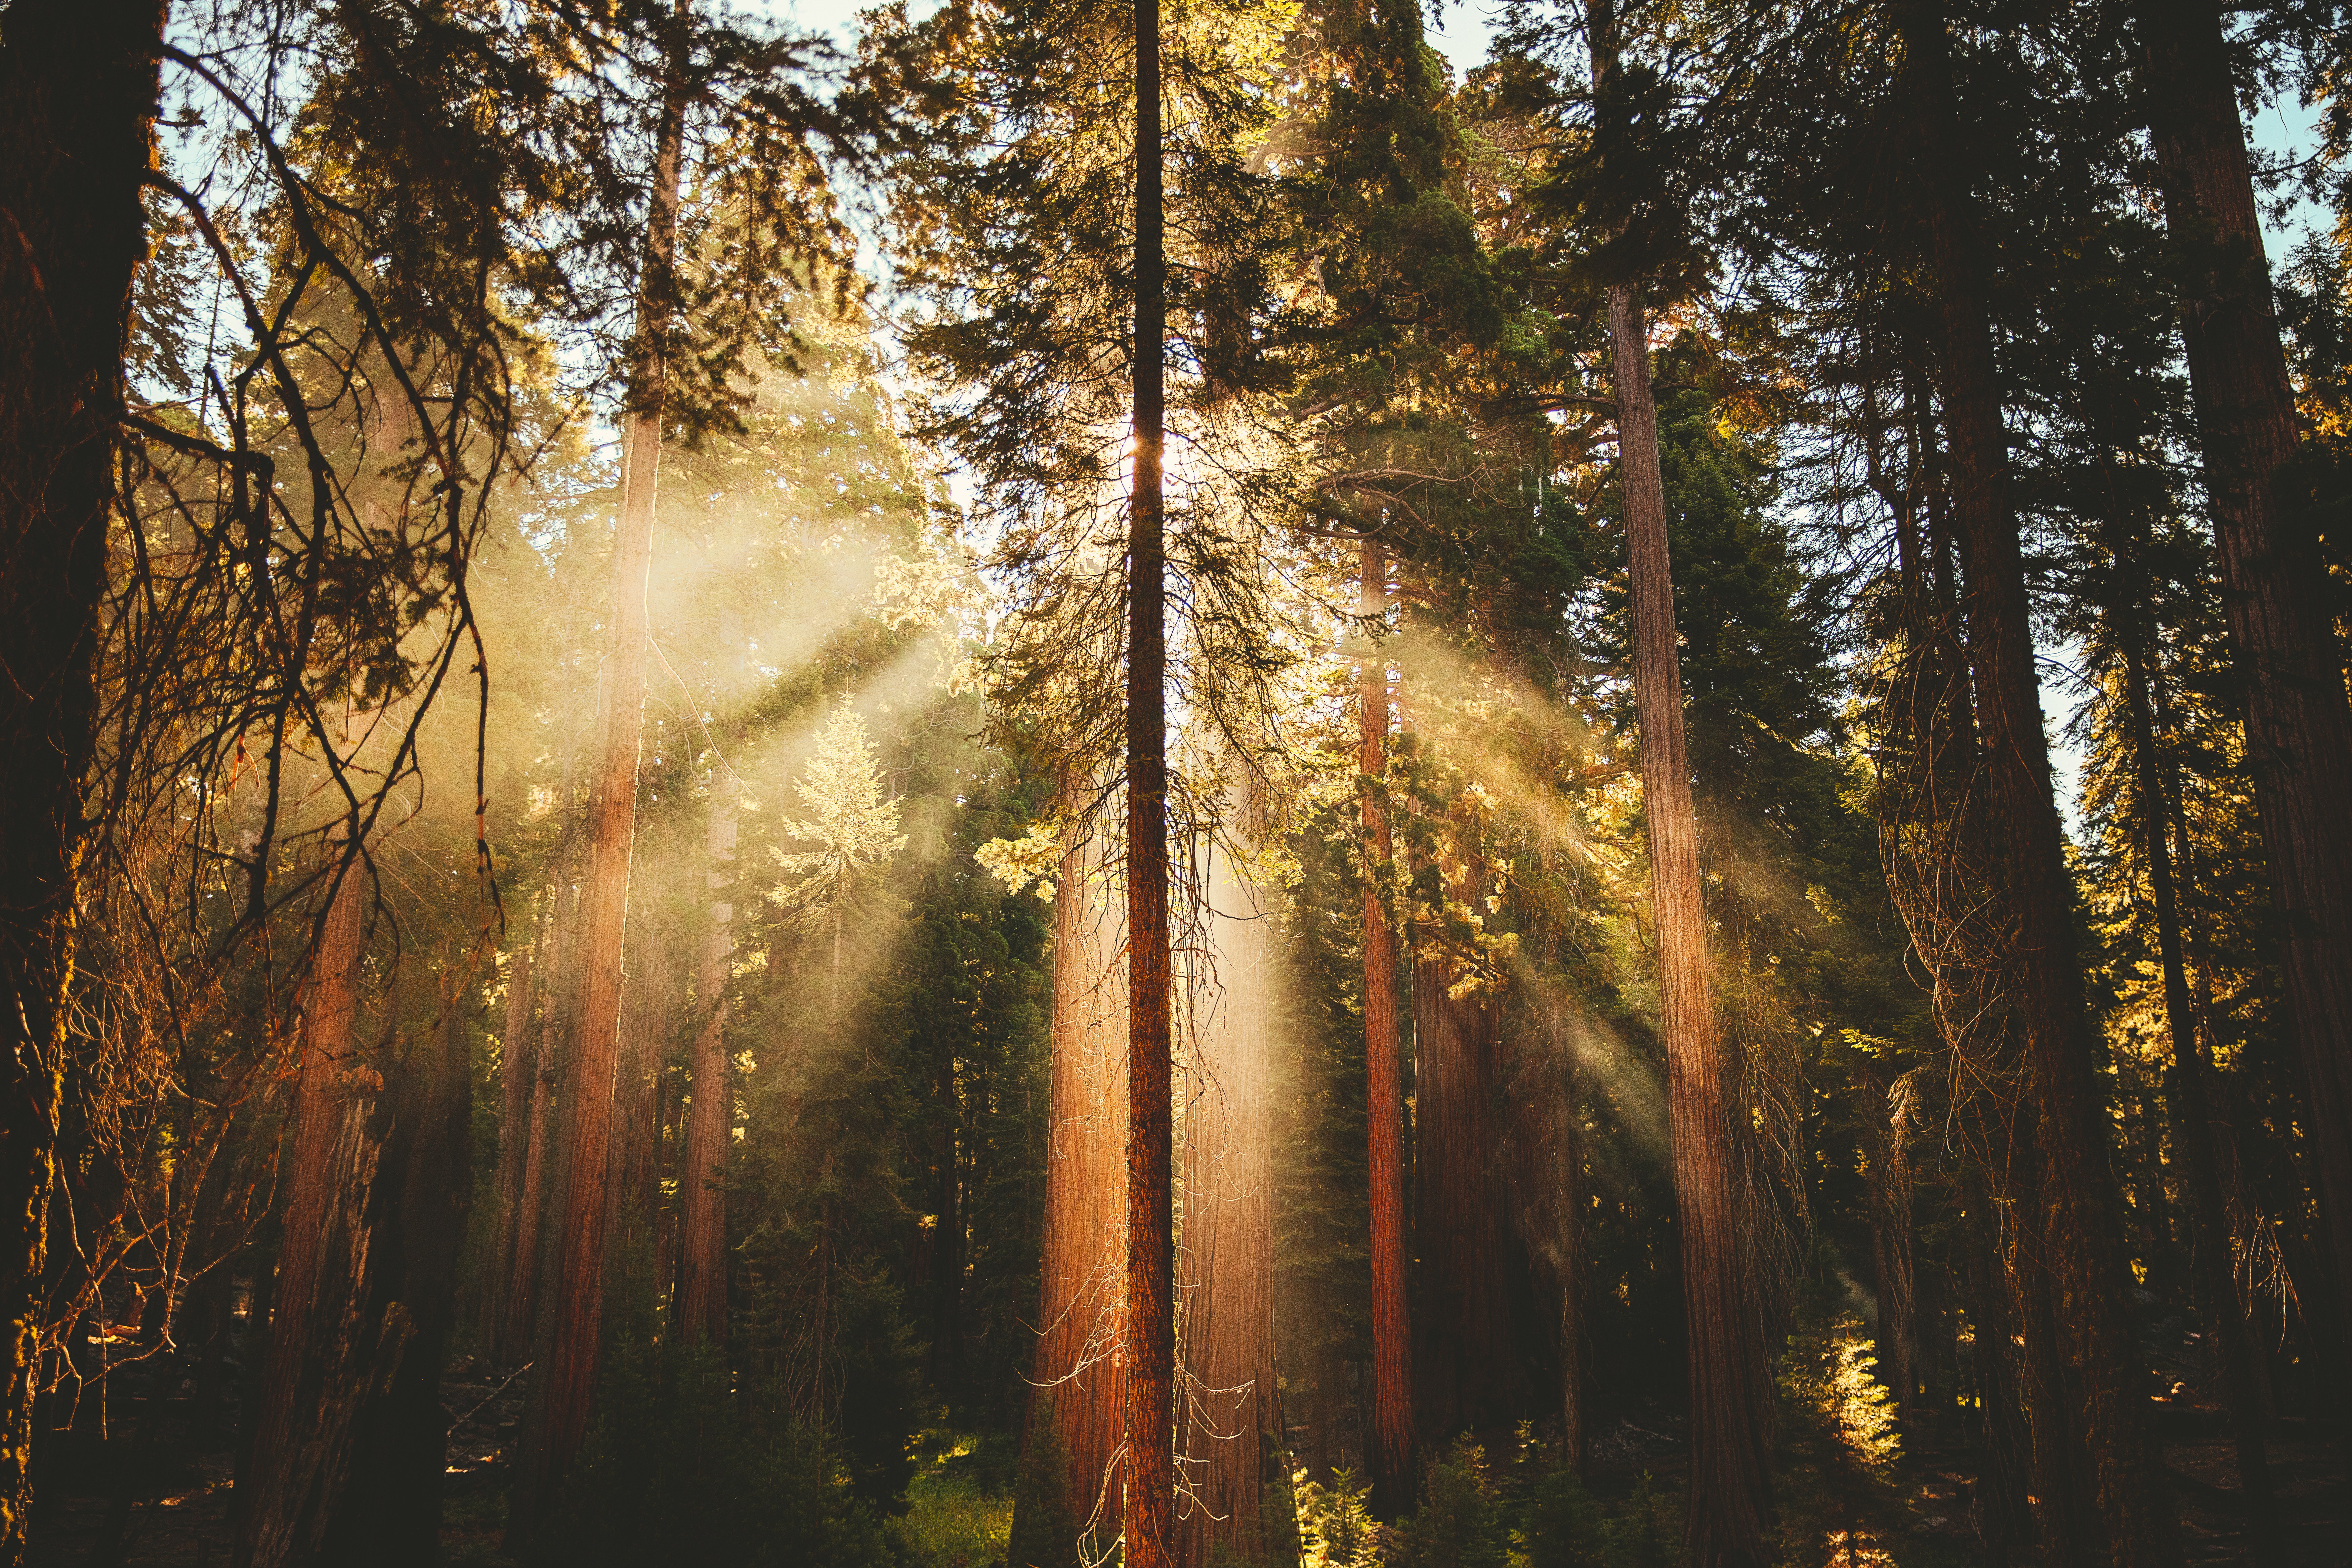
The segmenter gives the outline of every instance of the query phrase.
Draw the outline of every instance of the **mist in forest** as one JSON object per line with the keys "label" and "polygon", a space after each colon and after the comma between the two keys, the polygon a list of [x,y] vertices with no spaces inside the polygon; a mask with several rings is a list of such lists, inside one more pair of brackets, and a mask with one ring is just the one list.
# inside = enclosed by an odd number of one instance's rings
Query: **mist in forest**
{"label": "mist in forest", "polygon": [[[1522,4],[1479,16],[1401,0],[995,0],[788,18],[699,1],[238,6],[0,0],[0,1566],[781,1563],[840,1568],[2158,1568],[2339,1564],[2352,1524],[2352,689],[2342,27],[2310,7]],[[2292,98],[2314,135],[2283,160],[2246,106]]]}

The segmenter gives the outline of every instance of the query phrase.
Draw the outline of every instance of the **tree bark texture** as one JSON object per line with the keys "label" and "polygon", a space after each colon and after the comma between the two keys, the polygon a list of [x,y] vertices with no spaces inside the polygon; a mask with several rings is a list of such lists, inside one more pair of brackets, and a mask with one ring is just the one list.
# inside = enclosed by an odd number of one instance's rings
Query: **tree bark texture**
{"label": "tree bark texture", "polygon": [[1943,344],[1940,370],[1951,518],[1964,560],[1969,652],[1986,771],[1990,843],[2012,1010],[2021,1030],[2038,1125],[2040,1265],[2047,1269],[2075,1421],[2096,1476],[2096,1498],[2117,1568],[2171,1568],[2180,1561],[2176,1517],[2160,1486],[2147,1426],[2147,1393],[2126,1314],[2119,1198],[2105,1141],[2105,1121],[2073,927],[2074,887],[2052,789],[2017,521],[2008,495],[2006,439],[1991,331],[1967,201],[1948,153],[1965,145],[1954,107],[1943,13],[1931,1],[1906,5],[1901,19],[1910,90],[1922,119],[1920,174]]}
{"label": "tree bark texture", "polygon": [[1748,1321],[1748,1257],[1738,1233],[1732,1114],[1710,987],[1691,778],[1687,763],[1667,529],[1643,308],[1635,288],[1620,284],[1608,291],[1632,612],[1633,679],[1657,935],[1662,1026],[1667,1048],[1669,1115],[1685,1287],[1691,1397],[1691,1482],[1686,1549],[1693,1568],[1747,1568],[1762,1562],[1764,1526],[1769,1505],[1762,1351],[1758,1326]]}
{"label": "tree bark texture", "polygon": [[625,416],[625,466],[614,553],[612,649],[606,664],[605,726],[589,801],[578,1014],[562,1096],[568,1142],[551,1336],[537,1391],[537,1432],[527,1447],[512,1532],[526,1546],[541,1517],[556,1505],[563,1478],[586,1436],[601,1361],[606,1254],[616,1196],[610,1184],[625,952],[650,633],[648,603],[661,443],[665,369],[656,351],[676,237],[685,102],[674,83],[663,110],[645,252],[647,283],[640,297],[639,333],[628,414]]}
{"label": "tree bark texture", "polygon": [[[1457,998],[1448,994],[1461,974],[1454,963],[1442,956],[1422,956],[1413,965],[1415,1132],[1414,1237],[1419,1263],[1413,1363],[1417,1373],[1416,1407],[1423,1439],[1440,1448],[1459,1432],[1507,1419],[1517,1409],[1525,1384],[1510,1331],[1509,1256],[1499,1169],[1500,1013],[1495,996],[1482,990]],[[1484,890],[1482,874],[1474,868],[1466,884],[1447,888],[1447,899],[1475,904]]]}
{"label": "tree bark texture", "polygon": [[1580,1093],[1572,1050],[1563,1041],[1522,1037],[1508,1044],[1507,1087],[1511,1114],[1504,1160],[1512,1220],[1534,1273],[1553,1309],[1559,1364],[1559,1464],[1580,1473],[1585,1465],[1583,1377],[1584,1302],[1583,1213],[1585,1199]]}
{"label": "tree bark texture", "polygon": [[2326,580],[2312,523],[2295,519],[2279,482],[2297,446],[2294,407],[2273,301],[2248,154],[2219,5],[2211,0],[2144,0],[2137,18],[2148,60],[2147,105],[2168,224],[2180,273],[2182,336],[2203,450],[2230,639],[2245,683],[2246,753],[2274,898],[2285,933],[2282,970],[2308,1100],[2304,1134],[2334,1271],[2336,1314],[2329,1337],[2352,1344],[2352,729],[2339,643],[2323,599]]}
{"label": "tree bark texture", "polygon": [[296,1089],[292,1140],[281,1170],[283,1227],[250,1459],[238,1474],[238,1530],[231,1559],[234,1568],[285,1568],[321,1562],[327,1534],[344,1499],[362,1405],[379,1376],[395,1368],[410,1331],[404,1316],[388,1323],[370,1313],[366,1292],[375,1226],[369,1202],[384,1142],[384,1129],[374,1124],[381,1075],[358,1051],[355,1039],[368,873],[357,860],[342,868],[325,918],[301,1014],[301,1064]]}
{"label": "tree bark texture", "polygon": [[732,956],[732,903],[721,895],[733,880],[737,832],[731,786],[714,776],[707,832],[708,883],[714,895],[696,984],[696,1005],[702,1019],[692,1047],[689,1102],[681,1181],[683,1212],[678,1330],[687,1343],[724,1344],[727,1328],[725,1166],[730,1153],[732,1122],[729,1066],[727,988]]}
{"label": "tree bark texture", "polygon": [[1080,1529],[1099,1535],[1115,1523],[1120,1510],[1116,1468],[1125,1421],[1125,1380],[1118,1342],[1126,1223],[1127,989],[1120,948],[1125,921],[1123,900],[1101,872],[1102,856],[1090,841],[1069,849],[1061,864],[1055,908],[1049,1110],[1038,1342],[1032,1380],[1051,1401],[1052,1420],[1069,1459],[1071,1498]]}
{"label": "tree bark texture", "polygon": [[[1391,833],[1377,785],[1367,784],[1362,805],[1365,857],[1370,863],[1362,896],[1370,1267],[1371,1282],[1372,1421],[1366,1447],[1372,1510],[1377,1517],[1391,1521],[1412,1511],[1416,1484],[1411,1322],[1408,1300],[1411,1250],[1406,1226],[1402,1041],[1399,1037],[1396,942],[1379,881],[1392,856]],[[1386,657],[1376,648],[1365,656],[1360,676],[1360,772],[1370,782],[1385,774],[1390,700]],[[1386,615],[1386,563],[1379,545],[1368,538],[1360,543],[1359,615],[1368,630]]]}
{"label": "tree bark texture", "polygon": [[82,848],[81,784],[96,743],[95,654],[112,506],[132,276],[145,251],[141,182],[151,167],[164,0],[16,0],[0,26],[0,1333],[5,1333],[6,1381],[0,1396],[0,1564],[23,1560],[48,1203],[53,1178],[74,952],[77,873]]}
{"label": "tree bark texture", "polygon": [[1181,1488],[1176,1525],[1176,1559],[1187,1568],[1207,1568],[1213,1559],[1258,1563],[1267,1557],[1259,1512],[1267,1458],[1278,1446],[1272,1311],[1273,1247],[1269,1104],[1275,976],[1273,902],[1234,857],[1212,847],[1205,923],[1208,972],[1191,976],[1192,1049],[1184,1120],[1183,1299],[1177,1461]]}
{"label": "tree bark texture", "polygon": [[1980,1436],[1987,1456],[1977,1490],[1976,1511],[1986,1568],[2018,1568],[2035,1561],[2034,1523],[2032,1506],[2032,1438],[2024,1412],[2016,1300],[2000,1258],[1999,1224],[1991,1200],[1979,1190],[1962,1242],[1967,1257],[1969,1306],[1974,1345],[1974,1373],[1981,1405]]}
{"label": "tree bark texture", "polygon": [[1128,1164],[1129,1215],[1124,1344],[1127,1363],[1126,1468],[1122,1530],[1125,1568],[1168,1568],[1172,1559],[1174,1409],[1171,965],[1170,932],[1165,739],[1165,561],[1162,494],[1165,326],[1160,14],[1158,0],[1138,0],[1136,7],[1134,401],[1134,481],[1129,546],[1126,776],[1129,1005]]}
{"label": "tree bark texture", "polygon": [[685,959],[674,945],[675,927],[664,920],[641,920],[632,931],[635,958],[623,1011],[625,1028],[619,1054],[612,1178],[615,1201],[623,1205],[631,1236],[649,1248],[660,1197],[661,1083],[671,1041],[676,1035]]}

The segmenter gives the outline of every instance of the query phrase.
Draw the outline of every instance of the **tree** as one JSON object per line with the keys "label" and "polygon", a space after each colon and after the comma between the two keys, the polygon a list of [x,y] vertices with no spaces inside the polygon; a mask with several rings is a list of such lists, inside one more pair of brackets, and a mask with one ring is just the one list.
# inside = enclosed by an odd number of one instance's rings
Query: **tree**
{"label": "tree", "polygon": [[2064,1350],[2068,1403],[2096,1476],[2096,1500],[2119,1566],[2160,1568],[2179,1559],[2175,1521],[2156,1480],[2140,1378],[2119,1302],[2123,1264],[2115,1246],[2114,1198],[2071,919],[2072,895],[2043,737],[2018,526],[2008,495],[2008,452],[1991,335],[1963,177],[1940,154],[1958,145],[1945,15],[1935,5],[1906,5],[1897,11],[1925,177],[1924,221],[1944,342],[1937,379],[1948,438],[1949,506],[1967,574],[1968,652],[1988,780],[1987,820],[2005,921],[2005,952],[2037,1109],[2038,1217],[2056,1296],[2050,1308]]}
{"label": "tree", "polygon": [[837,1016],[844,930],[847,913],[856,897],[906,844],[906,836],[898,831],[899,805],[886,796],[863,720],[844,701],[828,720],[811,760],[793,787],[808,817],[787,819],[783,830],[792,837],[817,844],[816,849],[777,857],[788,879],[772,896],[800,931],[831,936],[831,1004]]}
{"label": "tree", "polygon": [[2295,422],[2221,9],[2205,0],[2149,0],[2134,16],[2144,58],[2141,93],[2179,275],[2179,329],[2190,375],[2232,650],[2245,683],[2246,740],[2274,900],[2284,925],[2285,981],[2308,1102],[2307,1142],[2334,1273],[2337,1335],[2352,1333],[2352,827],[2339,804],[2352,794],[2352,721],[2336,635],[2323,597],[2326,577],[2291,465],[2297,448]]}
{"label": "tree", "polygon": [[14,757],[0,802],[7,824],[0,862],[0,990],[6,999],[0,1070],[0,1189],[7,1193],[0,1245],[0,1318],[7,1326],[5,1389],[0,1389],[0,1563],[23,1561],[40,1320],[37,1289],[47,1262],[47,1202],[53,1179],[75,948],[85,773],[95,751],[97,641],[125,397],[122,356],[132,278],[144,248],[143,184],[151,166],[164,5],[131,1],[91,12],[65,5],[12,5],[0,30],[0,121],[14,154],[0,186],[14,240],[0,265],[0,545],[6,562],[0,582],[1,742]]}

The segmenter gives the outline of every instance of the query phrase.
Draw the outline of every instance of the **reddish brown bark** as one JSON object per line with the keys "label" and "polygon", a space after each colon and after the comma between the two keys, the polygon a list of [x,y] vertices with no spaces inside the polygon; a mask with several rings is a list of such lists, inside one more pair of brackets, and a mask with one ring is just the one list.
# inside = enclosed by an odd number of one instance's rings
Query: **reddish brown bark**
{"label": "reddish brown bark", "polygon": [[1127,1364],[1123,1558],[1126,1568],[1169,1568],[1172,1556],[1174,1410],[1171,963],[1167,830],[1165,584],[1162,489],[1165,329],[1160,13],[1158,0],[1138,0],[1136,10],[1135,143],[1134,479],[1129,556],[1126,769],[1129,976],[1128,1247],[1122,1338]]}
{"label": "reddish brown bark", "polygon": [[342,871],[324,921],[301,1015],[301,1063],[295,1097],[293,1137],[282,1164],[283,1229],[250,1458],[238,1474],[235,1568],[270,1568],[317,1562],[348,1479],[359,1407],[378,1376],[395,1367],[410,1330],[406,1318],[387,1321],[369,1314],[366,1296],[371,1236],[367,1200],[383,1143],[370,1123],[381,1081],[375,1070],[361,1059],[354,1037],[366,904],[366,870],[356,863]]}
{"label": "reddish brown bark", "polygon": [[0,1396],[0,1563],[23,1559],[47,1231],[66,1055],[66,997],[73,965],[84,775],[96,742],[95,656],[123,398],[123,362],[132,277],[146,250],[141,183],[152,165],[163,0],[18,0],[7,8],[0,62],[0,1331],[7,1371]]}
{"label": "reddish brown bark", "polygon": [[[687,1343],[723,1344],[726,1333],[726,1202],[723,1176],[732,1129],[726,991],[732,952],[731,902],[714,897],[696,984],[696,1005],[703,1018],[692,1047],[689,1109],[680,1184],[684,1215],[680,1242],[679,1331]],[[714,777],[708,827],[709,886],[717,893],[732,880],[737,832],[730,785]]]}
{"label": "reddish brown bark", "polygon": [[1633,668],[1658,948],[1661,1023],[1667,1051],[1669,1113],[1685,1288],[1691,1398],[1691,1480],[1686,1551],[1693,1568],[1746,1568],[1763,1560],[1763,1533],[1769,1503],[1764,1373],[1760,1337],[1748,1311],[1748,1261],[1738,1232],[1732,1112],[1711,995],[1691,779],[1687,763],[1668,539],[1643,313],[1636,289],[1621,284],[1608,293],[1632,612]]}
{"label": "reddish brown bark", "polygon": [[1033,1380],[1051,1399],[1052,1419],[1070,1462],[1070,1495],[1080,1527],[1105,1536],[1119,1516],[1116,1461],[1125,1421],[1125,1382],[1118,1350],[1126,1206],[1126,986],[1119,952],[1124,906],[1097,871],[1099,857],[1082,845],[1064,856],[1055,905],[1051,1077],[1038,1343]]}
{"label": "reddish brown bark", "polygon": [[2309,1105],[2303,1131],[2336,1281],[2333,1338],[2352,1343],[2352,710],[2347,710],[2341,647],[2323,599],[2326,582],[2311,525],[2293,521],[2280,480],[2297,446],[2294,406],[2271,294],[2249,158],[2219,6],[2210,0],[2145,0],[2137,16],[2148,61],[2150,121],[2168,228],[2183,265],[2182,335],[2203,451],[2231,646],[2245,681],[2246,750],[2273,894],[2284,931],[2283,974]]}
{"label": "reddish brown bark", "polygon": [[1987,830],[2011,1009],[2022,1040],[2036,1118],[2038,1264],[2047,1270],[2071,1416],[2088,1452],[2116,1568],[2171,1568],[2180,1559],[2176,1518],[2159,1485],[2147,1428],[2147,1390],[2125,1310],[2126,1273],[2117,1243],[2122,1215],[2105,1142],[2105,1119],[2072,922],[2074,889],[2052,787],[2017,521],[2008,493],[2006,440],[1991,334],[1965,191],[1954,173],[1952,153],[1965,145],[1954,107],[1943,12],[1931,0],[1900,11],[1908,89],[1920,114],[1919,177],[1943,342],[1939,380],[1947,437],[1949,511],[1965,564],[1968,647],[1987,784]]}
{"label": "reddish brown bark", "polygon": [[525,1550],[544,1511],[555,1506],[562,1479],[587,1433],[599,1368],[603,1334],[605,1263],[615,1196],[611,1181],[623,973],[650,633],[648,602],[666,370],[656,350],[675,243],[682,150],[684,94],[673,87],[662,113],[645,253],[646,279],[625,437],[623,496],[614,545],[612,646],[605,666],[605,726],[589,798],[579,1011],[562,1083],[567,1149],[551,1334],[534,1394],[536,1429],[522,1463],[510,1531],[513,1546]]}
{"label": "reddish brown bark", "polygon": [[[1483,991],[1456,998],[1447,994],[1461,973],[1447,957],[1417,957],[1413,969],[1415,1148],[1414,1235],[1418,1261],[1414,1355],[1416,1412],[1425,1438],[1441,1447],[1464,1429],[1487,1426],[1514,1414],[1524,1384],[1510,1338],[1504,1212],[1496,1159],[1501,1131],[1496,1111],[1500,1069],[1499,1011],[1492,995]],[[1483,892],[1483,880],[1474,869],[1467,883],[1447,887],[1447,899],[1470,903]]]}
{"label": "reddish brown bark", "polygon": [[[1399,1038],[1395,940],[1378,881],[1392,854],[1389,826],[1375,784],[1366,785],[1362,805],[1365,854],[1370,864],[1362,895],[1370,1257],[1371,1282],[1372,1423],[1367,1455],[1372,1509],[1381,1519],[1398,1519],[1413,1507],[1415,1479],[1411,1323],[1408,1304],[1410,1253],[1405,1221],[1402,1046]],[[1369,781],[1385,773],[1390,699],[1385,656],[1375,650],[1364,658],[1360,678],[1360,772]],[[1359,613],[1369,631],[1386,613],[1386,569],[1381,549],[1369,538],[1361,542]]]}
{"label": "reddish brown bark", "polygon": [[1184,1303],[1181,1363],[1185,1393],[1180,1404],[1176,1558],[1188,1568],[1207,1568],[1213,1559],[1256,1563],[1266,1556],[1259,1519],[1264,1469],[1276,1425],[1272,1307],[1273,1244],[1268,1107],[1274,970],[1268,900],[1232,856],[1213,847],[1205,930],[1211,971],[1195,979],[1191,1006],[1194,1042],[1184,1122]]}
{"label": "reddish brown bark", "polygon": [[632,1235],[650,1243],[659,1196],[661,1080],[670,1041],[676,1033],[683,963],[669,944],[673,930],[667,921],[639,921],[633,943],[636,952],[624,1008],[625,1030],[619,1053],[612,1179],[614,1201],[623,1205]]}

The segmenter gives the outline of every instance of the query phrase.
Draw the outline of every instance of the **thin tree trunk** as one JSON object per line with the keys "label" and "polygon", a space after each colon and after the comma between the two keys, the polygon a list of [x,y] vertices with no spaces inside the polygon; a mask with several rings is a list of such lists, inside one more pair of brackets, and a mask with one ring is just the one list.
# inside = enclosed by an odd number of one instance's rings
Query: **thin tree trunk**
{"label": "thin tree trunk", "polygon": [[[693,1047],[690,1100],[681,1184],[684,1214],[681,1241],[680,1331],[686,1343],[724,1344],[727,1328],[725,1166],[730,1151],[732,1120],[729,1068],[727,986],[732,953],[732,902],[714,896],[697,982],[696,1002],[703,1018]],[[737,831],[732,797],[714,768],[708,828],[709,885],[715,895],[729,888],[733,877]]]}
{"label": "thin tree trunk", "polygon": [[1668,1055],[1669,1115],[1685,1285],[1691,1401],[1691,1478],[1686,1552],[1693,1568],[1748,1568],[1762,1562],[1769,1496],[1762,1345],[1748,1312],[1748,1259],[1738,1230],[1731,1111],[1711,995],[1690,773],[1686,759],[1666,521],[1643,309],[1634,287],[1612,287],[1609,302],[1633,619],[1633,659],[1643,795],[1652,863],[1661,990],[1661,1020]]}
{"label": "thin tree trunk", "polygon": [[2218,1338],[2225,1402],[2240,1468],[2242,1506],[2256,1561],[2266,1567],[2282,1560],[2254,1368],[2256,1352],[2235,1286],[2234,1258],[2211,1126],[2217,1096],[2197,1026],[2184,954],[2171,839],[2174,815],[2158,746],[2148,671],[2138,645],[2125,648],[2126,700],[2136,760],[2150,888],[2156,912],[2167,1021],[2173,1059],[2170,1101],[2176,1151],[2185,1167],[2185,1193],[2190,1215],[2193,1278],[2207,1331]]}
{"label": "thin tree trunk", "polygon": [[1134,478],[1129,548],[1126,764],[1128,904],[1129,963],[1128,1246],[1123,1337],[1127,1359],[1126,1481],[1122,1516],[1125,1568],[1169,1568],[1172,1559],[1174,1411],[1171,972],[1165,757],[1165,565],[1162,504],[1165,324],[1160,16],[1159,0],[1136,0],[1136,238],[1134,324]]}
{"label": "thin tree trunk", "polygon": [[500,1039],[502,1092],[499,1147],[496,1174],[497,1210],[491,1256],[483,1294],[482,1334],[492,1364],[509,1364],[513,1348],[507,1336],[509,1300],[514,1271],[515,1247],[530,1151],[530,1123],[537,1051],[532,1025],[532,950],[536,942],[519,946],[509,961],[505,1026]]}
{"label": "thin tree trunk", "polygon": [[2352,1344],[2352,710],[2347,710],[2341,647],[2324,601],[2327,573],[2289,520],[2279,483],[2296,447],[2294,416],[2221,9],[2212,0],[2144,0],[2137,16],[2151,79],[2146,94],[2169,232],[2189,262],[2180,324],[2204,455],[2230,640],[2245,684],[2246,749],[2273,894],[2284,932],[2283,973],[2308,1101],[2303,1125],[2336,1285],[2335,1340]]}
{"label": "thin tree trunk", "polygon": [[1125,1041],[1126,986],[1119,953],[1123,910],[1096,869],[1098,858],[1084,844],[1072,847],[1062,860],[1055,905],[1050,1081],[1038,1342],[1032,1378],[1051,1395],[1052,1420],[1070,1462],[1070,1493],[1080,1529],[1097,1532],[1118,1515],[1115,1467],[1125,1422],[1125,1375],[1118,1351],[1127,1173],[1124,1155],[1127,1091]]}
{"label": "thin tree trunk", "polygon": [[2172,1568],[2180,1560],[2176,1518],[2161,1488],[2147,1426],[2147,1391],[2124,1307],[2126,1273],[2118,1245],[2120,1207],[2105,1142],[2105,1121],[2073,930],[2074,889],[2052,789],[2017,522],[2007,494],[2006,442],[1989,314],[1982,292],[1965,195],[1957,185],[1950,154],[1966,145],[1954,109],[1942,10],[1930,0],[1900,13],[1910,89],[1921,115],[1920,164],[1944,343],[1942,373],[1952,520],[1965,556],[1969,652],[1987,773],[1995,889],[2008,933],[2011,1005],[2022,1031],[2035,1107],[2042,1259],[2052,1277],[2053,1309],[2116,1568]]}
{"label": "thin tree trunk", "polygon": [[1256,882],[1227,855],[1213,847],[1205,934],[1213,969],[1198,978],[1191,1012],[1196,1032],[1193,1087],[1186,1103],[1184,1163],[1186,1288],[1181,1360],[1187,1394],[1181,1405],[1179,1452],[1184,1490],[1178,1506],[1176,1559],[1187,1568],[1208,1568],[1213,1560],[1258,1563],[1268,1556],[1259,1512],[1268,1445],[1277,1445],[1271,1291],[1273,1259],[1268,1105],[1274,967],[1269,904]]}
{"label": "thin tree trunk", "polygon": [[548,1198],[551,1148],[555,1133],[553,1096],[563,1027],[569,1010],[564,1005],[567,984],[564,897],[567,879],[559,871],[549,905],[547,961],[541,981],[541,1017],[530,1047],[528,1125],[520,1131],[524,1154],[513,1239],[509,1258],[502,1334],[508,1361],[519,1363],[535,1352],[543,1258],[543,1223]]}
{"label": "thin tree trunk", "polygon": [[942,1057],[937,1080],[939,1102],[947,1111],[939,1140],[935,1223],[929,1263],[933,1311],[932,1373],[935,1387],[960,1392],[963,1333],[961,1312],[965,1258],[965,1242],[960,1143],[961,1111],[953,1057]]}
{"label": "thin tree trunk", "polygon": [[123,398],[123,360],[132,275],[146,251],[141,182],[152,164],[163,0],[18,0],[8,7],[0,68],[0,1310],[8,1370],[0,1397],[0,1563],[20,1563],[24,1552],[50,1191],[55,1172],[82,836],[82,782],[96,742],[95,658]]}
{"label": "thin tree trunk", "polygon": [[545,1513],[556,1506],[565,1473],[586,1436],[601,1360],[606,1251],[614,1200],[610,1176],[625,948],[650,629],[648,603],[666,371],[658,352],[676,237],[685,104],[683,87],[674,79],[666,91],[654,175],[629,410],[625,419],[625,465],[614,549],[614,634],[606,670],[610,698],[589,807],[580,1011],[563,1093],[568,1143],[552,1335],[534,1391],[537,1420],[519,1479],[509,1546],[522,1555]]}
{"label": "thin tree trunk", "polygon": [[[1369,874],[1363,891],[1363,944],[1373,1417],[1366,1446],[1373,1512],[1384,1521],[1401,1518],[1413,1507],[1415,1479],[1411,1324],[1408,1302],[1410,1257],[1405,1217],[1402,1051],[1397,1025],[1396,946],[1380,887]],[[1376,647],[1363,659],[1360,679],[1360,771],[1370,781],[1385,773],[1390,698],[1385,656]],[[1369,631],[1386,612],[1386,567],[1381,547],[1368,537],[1360,543],[1360,615]],[[1392,855],[1389,825],[1375,785],[1366,786],[1361,807],[1368,871],[1385,867]]]}

